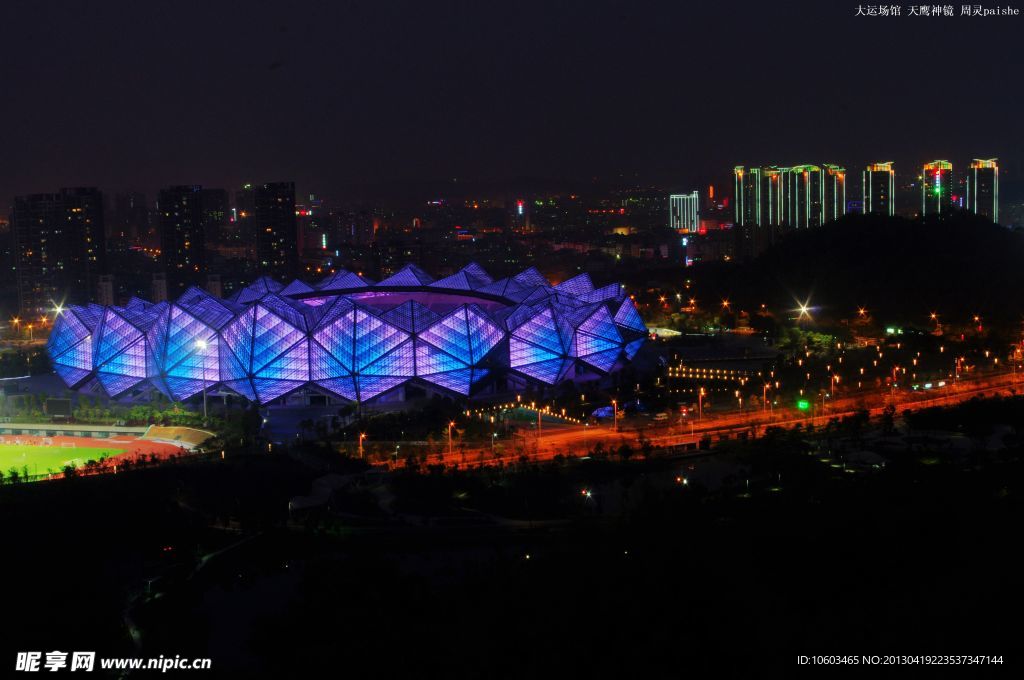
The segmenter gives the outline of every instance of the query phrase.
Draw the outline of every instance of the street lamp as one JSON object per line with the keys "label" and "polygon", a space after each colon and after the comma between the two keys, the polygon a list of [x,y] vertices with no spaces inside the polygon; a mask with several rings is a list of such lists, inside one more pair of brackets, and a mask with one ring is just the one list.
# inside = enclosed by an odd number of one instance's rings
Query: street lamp
{"label": "street lamp", "polygon": [[453,454],[452,435],[452,429],[455,425],[454,421],[450,421],[448,425],[448,431],[449,457],[451,458]]}
{"label": "street lamp", "polygon": [[206,367],[206,358],[204,354],[207,347],[207,342],[203,339],[198,339],[195,344],[201,354],[200,358],[202,363],[202,385],[204,422],[208,419],[207,409],[207,390]]}
{"label": "street lamp", "polygon": [[613,431],[617,431],[617,401],[612,399],[613,411]]}
{"label": "street lamp", "polygon": [[360,459],[362,459],[364,454],[363,447],[363,440],[368,436],[364,433],[360,433],[358,441],[358,451]]}

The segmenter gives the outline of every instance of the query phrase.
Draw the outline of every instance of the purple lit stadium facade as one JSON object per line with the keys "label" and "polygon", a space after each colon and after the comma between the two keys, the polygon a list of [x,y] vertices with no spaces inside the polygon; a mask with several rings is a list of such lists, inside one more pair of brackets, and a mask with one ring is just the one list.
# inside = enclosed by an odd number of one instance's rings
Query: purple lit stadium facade
{"label": "purple lit stadium facade", "polygon": [[261,405],[304,388],[353,402],[368,402],[411,382],[464,396],[479,393],[485,384],[534,382],[543,386],[608,374],[634,357],[648,333],[633,303],[618,284],[595,288],[586,273],[553,286],[533,268],[496,282],[480,266],[474,264],[438,281],[411,264],[378,283],[342,270],[313,287],[297,280],[286,286],[263,277],[233,296],[222,300],[194,287],[173,302],[149,303],[135,298],[123,307],[66,307],[55,322],[47,348],[54,370],[71,389],[98,383],[109,397],[135,394],[151,385],[176,401],[186,399],[205,389],[224,388]]}

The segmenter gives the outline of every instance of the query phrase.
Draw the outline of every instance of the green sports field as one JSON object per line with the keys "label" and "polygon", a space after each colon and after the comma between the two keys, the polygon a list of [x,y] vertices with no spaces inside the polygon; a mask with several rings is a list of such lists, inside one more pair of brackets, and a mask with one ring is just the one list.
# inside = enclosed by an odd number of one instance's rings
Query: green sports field
{"label": "green sports field", "polygon": [[30,475],[45,474],[49,470],[60,473],[67,464],[82,466],[88,460],[98,460],[123,453],[124,449],[82,447],[38,446],[10,444],[0,444],[0,470],[5,476],[12,467],[17,469],[20,475],[23,467],[27,466]]}

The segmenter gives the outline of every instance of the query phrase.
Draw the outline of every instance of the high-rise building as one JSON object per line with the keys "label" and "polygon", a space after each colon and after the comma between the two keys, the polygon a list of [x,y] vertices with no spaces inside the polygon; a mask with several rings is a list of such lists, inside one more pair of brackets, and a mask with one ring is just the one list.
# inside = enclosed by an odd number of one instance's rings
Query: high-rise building
{"label": "high-rise building", "polygon": [[735,166],[734,171],[734,195],[735,223],[740,226],[753,226],[762,224],[762,173],[761,168],[753,167],[748,169],[743,166]]}
{"label": "high-rise building", "polygon": [[205,244],[221,243],[224,239],[226,226],[230,215],[230,210],[227,191],[223,189],[205,189],[200,190],[200,206]]}
{"label": "high-rise building", "polygon": [[881,162],[868,165],[862,175],[863,205],[863,212],[893,216],[895,212],[895,176],[892,162]]}
{"label": "high-rise building", "polygon": [[359,207],[337,212],[333,215],[335,242],[352,245],[366,245],[372,243],[377,232],[381,227],[384,218],[380,210]]}
{"label": "high-rise building", "polygon": [[817,226],[833,221],[846,214],[846,169],[837,165],[825,164],[788,167],[769,166],[761,168],[748,168],[739,165],[734,169],[736,224],[740,226],[772,226],[785,225],[803,228]]}
{"label": "high-rise building", "polygon": [[146,203],[145,195],[139,192],[130,191],[116,194],[114,198],[114,206],[113,219],[108,223],[111,240],[116,241],[122,249],[134,244],[147,235],[149,224],[149,208]]}
{"label": "high-rise building", "polygon": [[944,160],[936,160],[924,165],[921,181],[922,205],[922,215],[937,214],[950,211],[952,207],[953,169],[952,164]]}
{"label": "high-rise building", "polygon": [[19,309],[26,314],[48,312],[56,305],[83,304],[95,299],[98,284],[105,267],[105,239],[102,192],[94,188],[68,188],[56,193],[36,194],[16,197],[11,217],[11,229]]}
{"label": "high-rise building", "polygon": [[261,273],[283,280],[289,280],[296,275],[298,258],[298,239],[295,209],[295,187],[293,182],[277,182],[259,185],[255,191],[255,238],[257,267]]}
{"label": "high-rise building", "polygon": [[803,228],[819,226],[824,223],[825,205],[825,184],[821,167],[816,165],[802,165],[782,169],[782,190],[781,194],[783,223],[795,227]]}
{"label": "high-rise building", "polygon": [[91,299],[96,296],[99,280],[106,268],[106,231],[104,219],[104,198],[100,189],[88,187],[60,189],[60,208],[65,224],[65,232],[70,240],[68,245],[69,255],[68,284],[70,299]]}
{"label": "high-rise building", "polygon": [[761,169],[760,190],[761,197],[758,208],[759,224],[775,226],[782,224],[782,182],[785,168],[780,168],[776,166],[769,166]]}
{"label": "high-rise building", "polygon": [[509,208],[509,225],[512,231],[516,233],[523,233],[532,231],[531,218],[531,213],[528,201],[522,198],[517,198],[508,203]]}
{"label": "high-rise building", "polygon": [[330,223],[330,216],[324,205],[323,201],[314,194],[309,194],[306,203],[296,204],[296,220],[299,237],[298,246],[301,257],[314,259],[322,255],[332,247],[337,245],[337,240],[331,232]]}
{"label": "high-rise building", "polygon": [[806,164],[779,169],[781,176],[779,197],[780,203],[781,223],[795,227],[804,228],[820,226],[846,215],[846,171],[842,166],[830,164],[817,165]]}
{"label": "high-rise building", "polygon": [[998,184],[999,174],[997,159],[974,159],[970,166],[967,179],[967,207],[971,212],[988,217],[994,222],[999,222],[999,188]]}
{"label": "high-rise building", "polygon": [[205,229],[202,204],[203,191],[199,185],[180,185],[161,190],[159,194],[161,263],[166,276],[167,295],[174,299],[190,285],[203,285],[206,275]]}
{"label": "high-rise building", "polygon": [[823,203],[822,224],[834,221],[845,215],[847,207],[846,194],[846,172],[844,167],[832,164],[824,164],[823,195]]}
{"label": "high-rise building", "polygon": [[669,227],[681,233],[695,233],[699,231],[700,197],[696,190],[688,194],[671,194],[669,200]]}
{"label": "high-rise building", "polygon": [[229,220],[229,227],[226,231],[225,240],[228,244],[246,247],[246,257],[250,260],[255,260],[255,189],[253,184],[247,183],[234,193],[234,203]]}
{"label": "high-rise building", "polygon": [[59,194],[46,193],[15,197],[10,219],[18,297],[18,307],[22,314],[35,314],[52,306],[62,298],[64,285],[63,274],[67,264],[66,237],[63,231],[63,221],[58,219],[59,205]]}

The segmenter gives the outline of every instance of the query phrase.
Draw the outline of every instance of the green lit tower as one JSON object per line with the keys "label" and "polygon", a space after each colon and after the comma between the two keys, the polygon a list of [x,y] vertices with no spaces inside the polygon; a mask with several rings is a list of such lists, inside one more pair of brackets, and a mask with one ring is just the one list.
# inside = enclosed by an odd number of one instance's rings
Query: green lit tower
{"label": "green lit tower", "polygon": [[735,166],[734,174],[735,223],[739,226],[748,226],[760,224],[761,216],[761,181],[762,173],[760,168],[745,168],[745,166]]}
{"label": "green lit tower", "polygon": [[786,224],[800,228],[819,226],[825,222],[825,185],[822,168],[816,165],[801,165],[781,169],[781,189],[782,221]]}
{"label": "green lit tower", "polygon": [[967,207],[971,212],[988,217],[994,222],[999,222],[999,204],[998,170],[997,159],[992,159],[974,159],[970,166],[967,179]]}
{"label": "green lit tower", "polygon": [[922,193],[922,215],[937,214],[950,211],[952,207],[952,179],[953,167],[950,162],[943,160],[936,160],[924,165],[921,179]]}
{"label": "green lit tower", "polygon": [[774,166],[747,168],[743,166],[737,166],[734,170],[736,210],[736,224],[740,226],[761,226],[778,225],[782,223],[782,211],[783,173],[785,169]]}
{"label": "green lit tower", "polygon": [[824,164],[823,198],[822,223],[833,222],[846,214],[846,172],[844,167],[830,164]]}
{"label": "green lit tower", "polygon": [[873,213],[894,216],[894,206],[895,186],[893,162],[880,162],[868,165],[863,173],[862,179],[863,199],[863,209],[865,214]]}
{"label": "green lit tower", "polygon": [[782,210],[782,169],[775,166],[763,168],[764,183],[762,215],[767,225],[780,225],[782,221]]}

